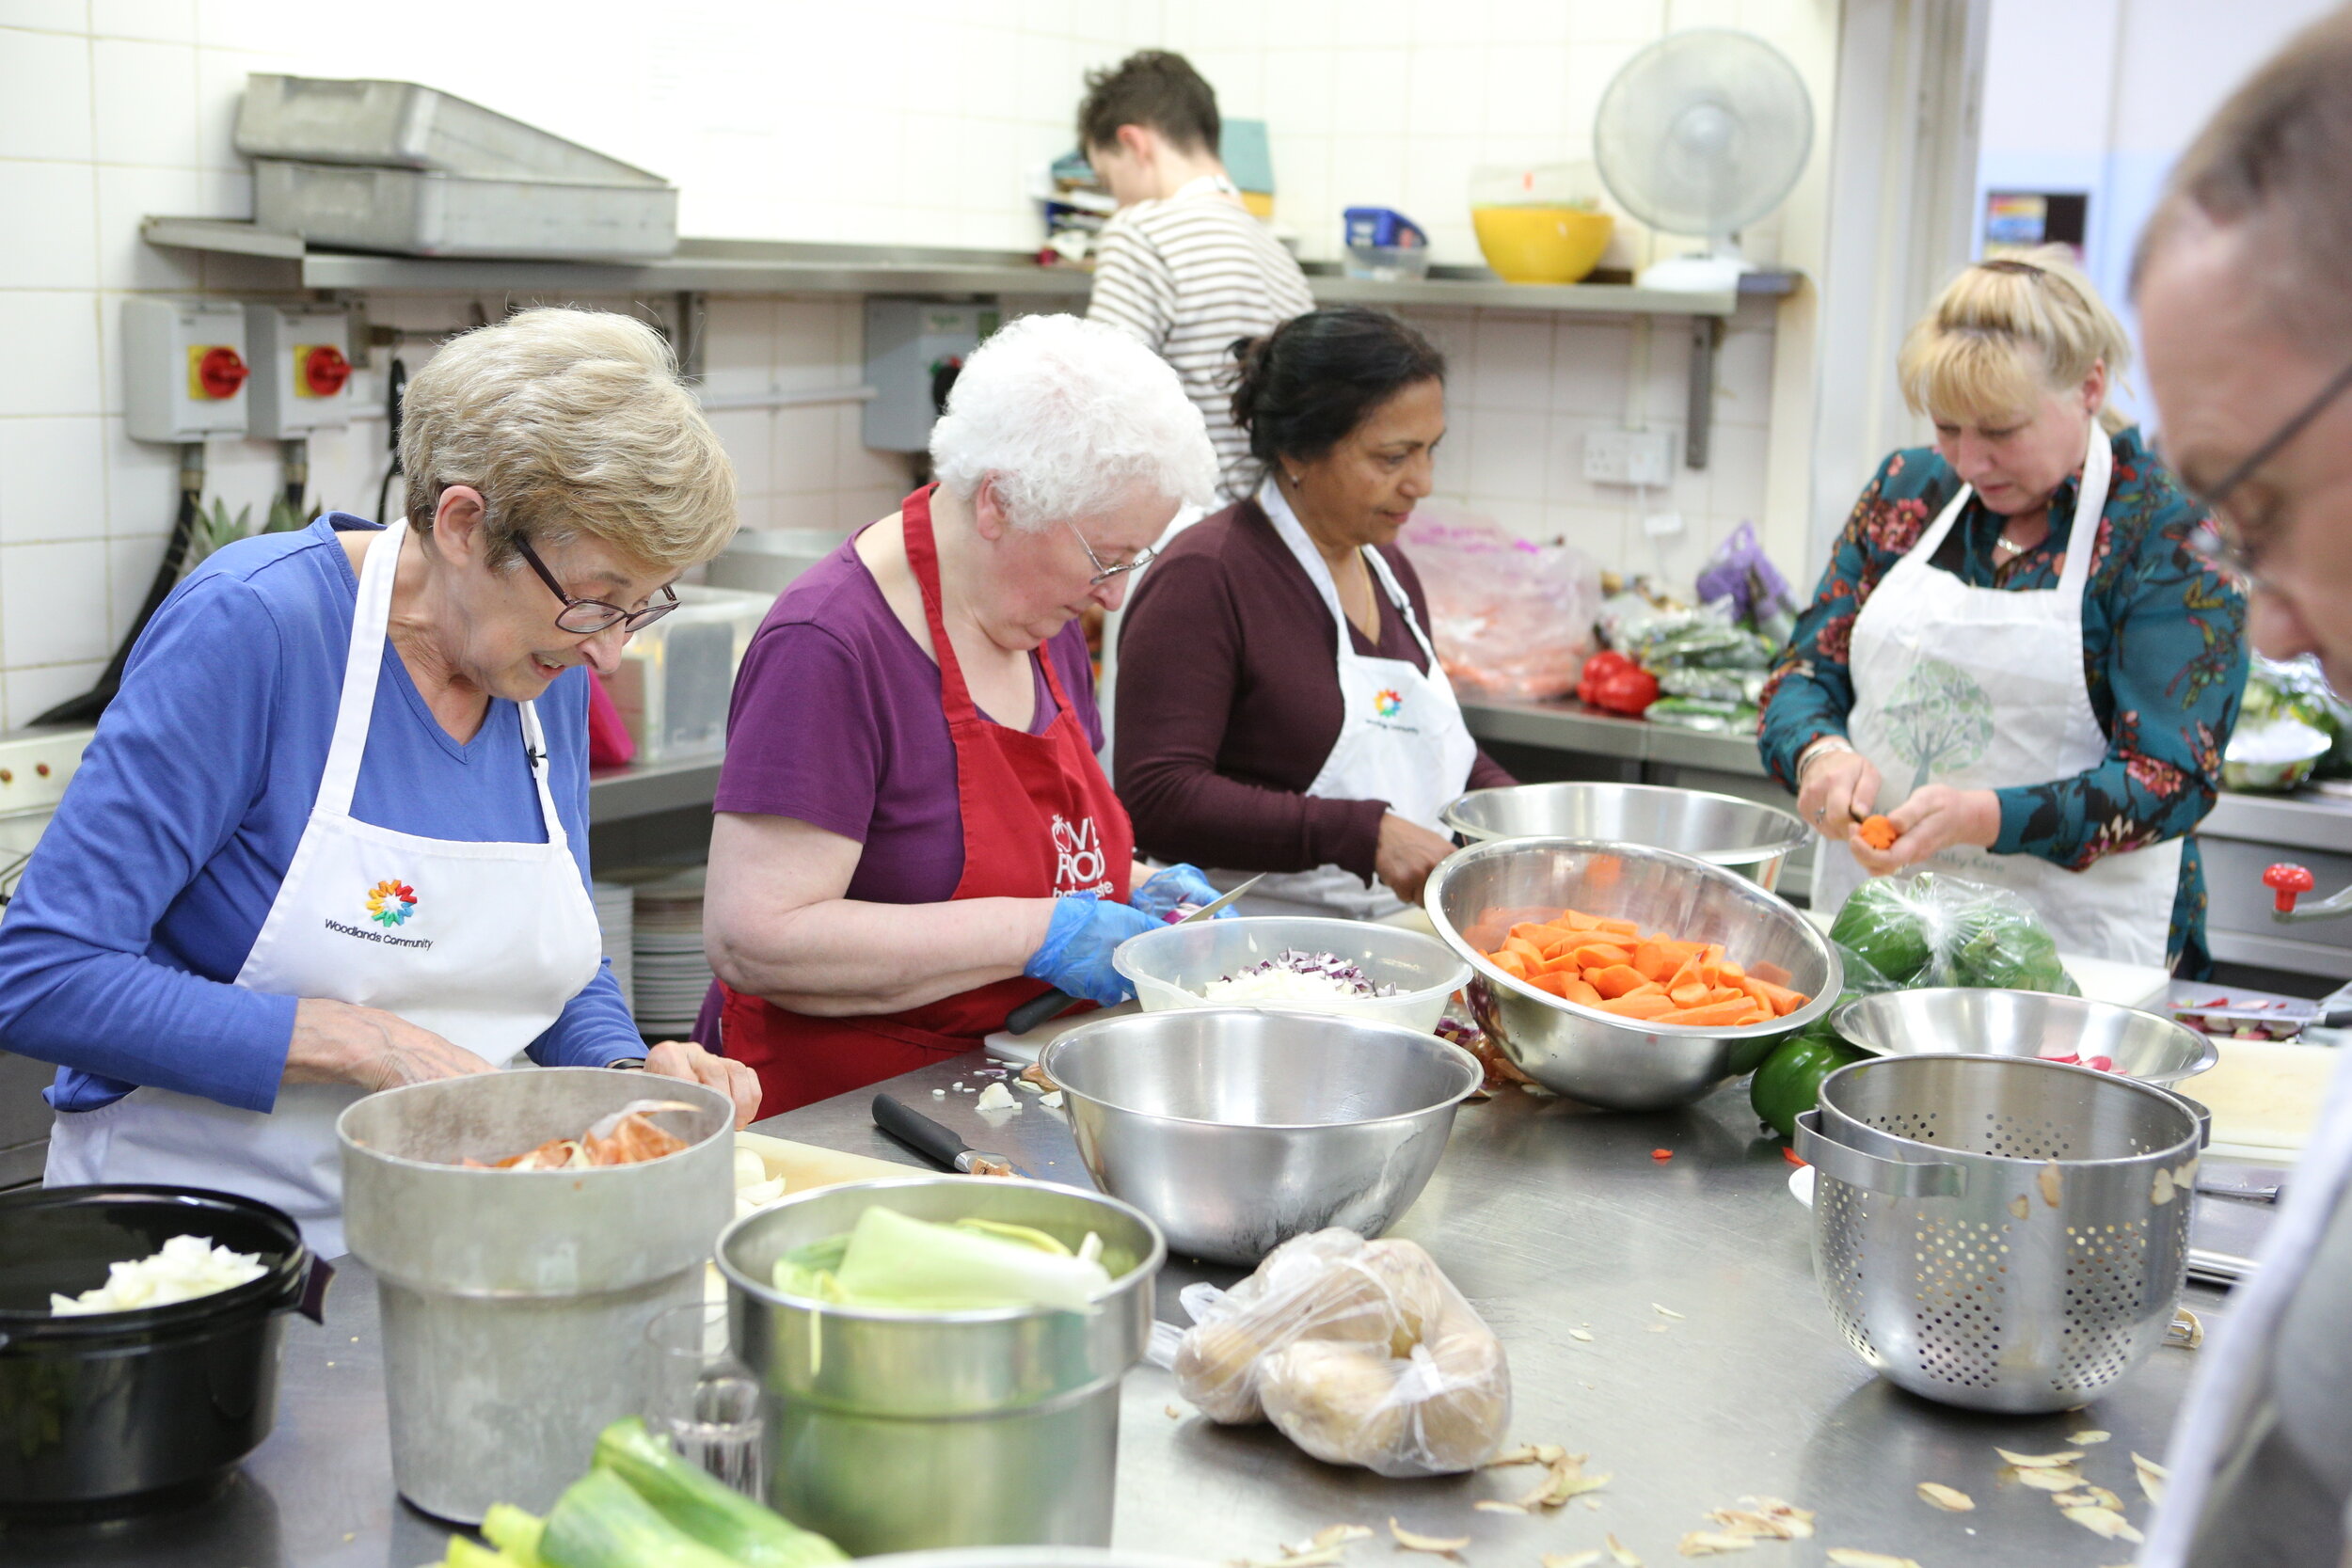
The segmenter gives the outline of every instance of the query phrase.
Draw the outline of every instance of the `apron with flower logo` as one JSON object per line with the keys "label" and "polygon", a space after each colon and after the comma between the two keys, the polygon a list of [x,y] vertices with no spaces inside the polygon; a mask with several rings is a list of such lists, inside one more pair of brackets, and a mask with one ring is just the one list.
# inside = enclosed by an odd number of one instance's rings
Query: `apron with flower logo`
{"label": "apron with flower logo", "polygon": [[[1258,504],[1315,587],[1335,623],[1335,673],[1343,708],[1341,730],[1306,795],[1322,799],[1379,800],[1398,816],[1442,834],[1441,814],[1464,790],[1478,752],[1443,669],[1406,594],[1377,549],[1361,551],[1378,584],[1428,659],[1425,672],[1408,660],[1359,655],[1330,569],[1270,477],[1259,491]],[[1389,889],[1335,864],[1306,871],[1267,875],[1240,904],[1245,913],[1305,912],[1359,919],[1380,919],[1406,908]],[[1212,879],[1227,889],[1247,878],[1247,873],[1216,872]]]}
{"label": "apron with flower logo", "polygon": [[[406,524],[395,521],[372,543],[363,562],[335,727],[316,800],[284,879],[234,984],[253,990],[385,1008],[501,1068],[516,1058],[596,974],[602,949],[594,910],[549,791],[545,739],[532,704],[520,704],[520,726],[548,840],[544,843],[447,841],[374,827],[349,815],[385,656],[393,581]],[[343,1252],[336,1118],[365,1092],[354,1085],[282,1085],[268,1114],[146,1085],[101,1109],[56,1116],[44,1184],[151,1182],[230,1191],[285,1210],[322,1257]]]}

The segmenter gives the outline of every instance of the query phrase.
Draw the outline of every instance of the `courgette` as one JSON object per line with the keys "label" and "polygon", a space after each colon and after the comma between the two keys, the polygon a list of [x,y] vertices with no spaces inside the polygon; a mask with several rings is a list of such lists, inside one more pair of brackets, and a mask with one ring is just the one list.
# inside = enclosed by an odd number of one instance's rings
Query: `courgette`
{"label": "courgette", "polygon": [[[846,1561],[848,1556],[825,1537],[802,1529],[775,1512],[734,1491],[685,1459],[633,1417],[612,1423],[598,1437],[593,1461],[599,1469],[614,1474],[672,1525],[692,1539],[746,1568],[798,1568]],[[551,1560],[549,1568],[573,1568]]]}
{"label": "courgette", "polygon": [[738,1560],[697,1541],[675,1526],[610,1469],[593,1468],[561,1496],[548,1516],[538,1552],[546,1568],[739,1568]]}
{"label": "courgette", "polygon": [[450,1539],[445,1556],[439,1568],[521,1568],[516,1560],[500,1550],[481,1544],[463,1535],[453,1535]]}
{"label": "courgette", "polygon": [[500,1503],[490,1506],[480,1527],[483,1535],[519,1568],[545,1568],[537,1551],[546,1526],[543,1520],[511,1504]]}

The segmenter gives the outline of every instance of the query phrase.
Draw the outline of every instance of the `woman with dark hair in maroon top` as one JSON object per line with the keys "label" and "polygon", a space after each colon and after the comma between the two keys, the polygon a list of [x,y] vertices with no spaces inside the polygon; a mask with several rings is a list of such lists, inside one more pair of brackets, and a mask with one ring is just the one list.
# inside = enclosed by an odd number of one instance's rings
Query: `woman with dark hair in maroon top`
{"label": "woman with dark hair in maroon top", "polygon": [[1312,311],[1235,349],[1241,362],[1232,410],[1263,473],[1254,496],[1200,522],[1171,542],[1134,594],[1119,644],[1117,783],[1143,853],[1245,873],[1272,872],[1244,907],[1377,918],[1418,899],[1427,873],[1452,848],[1438,816],[1463,790],[1515,782],[1474,746],[1429,641],[1427,598],[1395,535],[1430,489],[1434,452],[1445,431],[1442,356],[1411,327],[1376,310],[1344,308]]}

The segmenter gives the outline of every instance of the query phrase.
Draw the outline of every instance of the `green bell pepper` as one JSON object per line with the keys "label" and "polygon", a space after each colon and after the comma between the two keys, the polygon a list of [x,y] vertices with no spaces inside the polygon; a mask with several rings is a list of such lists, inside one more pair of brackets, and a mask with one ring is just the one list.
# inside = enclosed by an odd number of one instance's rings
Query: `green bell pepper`
{"label": "green bell pepper", "polygon": [[1808,1033],[1784,1042],[1756,1071],[1750,1086],[1751,1104],[1757,1116],[1786,1137],[1792,1136],[1798,1115],[1816,1106],[1820,1084],[1831,1072],[1865,1057],[1867,1053],[1830,1034]]}

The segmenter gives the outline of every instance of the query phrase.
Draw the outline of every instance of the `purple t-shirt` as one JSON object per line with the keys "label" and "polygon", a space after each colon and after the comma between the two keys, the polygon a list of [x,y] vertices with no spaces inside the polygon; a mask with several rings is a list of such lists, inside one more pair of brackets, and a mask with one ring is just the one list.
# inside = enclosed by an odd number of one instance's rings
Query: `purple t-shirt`
{"label": "purple t-shirt", "polygon": [[[901,624],[856,551],[853,538],[794,582],[767,615],[749,646],[735,686],[715,811],[788,816],[860,842],[865,847],[846,895],[856,900],[900,904],[947,901],[962,876],[963,847],[954,752],[942,703],[939,669]],[[1103,736],[1083,628],[1073,621],[1044,644],[1091,744],[1099,751]],[[1040,660],[1032,655],[1037,704],[1030,733],[1043,734],[1057,714]]]}

